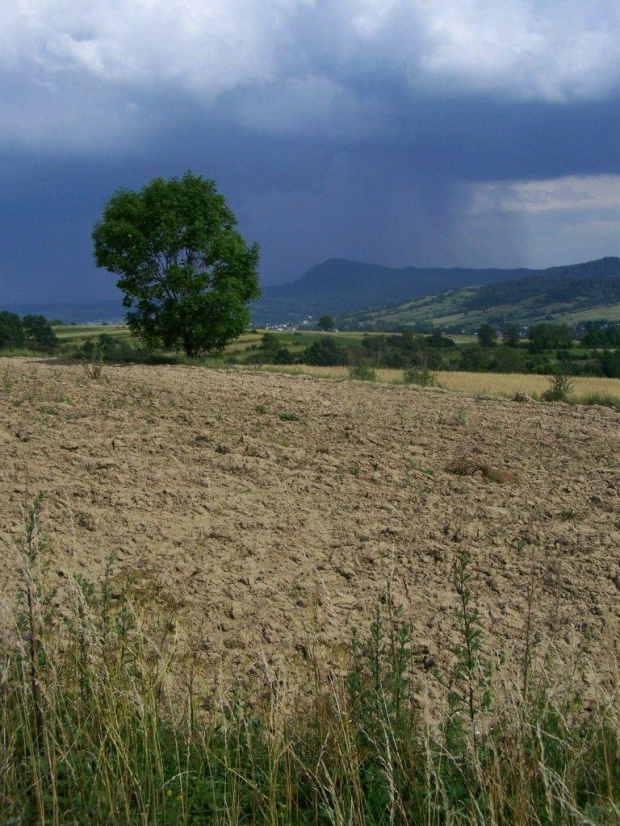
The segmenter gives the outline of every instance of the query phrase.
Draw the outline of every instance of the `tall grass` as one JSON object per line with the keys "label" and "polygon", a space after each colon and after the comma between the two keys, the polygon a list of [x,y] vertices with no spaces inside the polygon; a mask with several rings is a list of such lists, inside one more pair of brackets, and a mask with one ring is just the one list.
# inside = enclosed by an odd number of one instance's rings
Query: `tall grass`
{"label": "tall grass", "polygon": [[[479,373],[455,371],[436,371],[434,375],[440,388],[470,395],[486,395],[513,398],[516,393],[525,393],[535,398],[540,398],[550,384],[546,375],[526,374]],[[569,400],[577,404],[600,404],[617,409],[620,405],[620,379],[576,376],[572,379],[573,393]],[[285,366],[275,365],[248,366],[237,363],[233,369],[241,370],[250,369],[265,372],[286,373],[296,375],[307,375],[312,377],[344,380],[349,378],[349,367],[323,367],[304,365]],[[380,368],[375,370],[377,382],[392,384],[407,383],[406,371],[398,369],[384,369]]]}
{"label": "tall grass", "polygon": [[127,593],[122,596],[110,586],[110,569],[96,586],[79,577],[67,578],[62,597],[48,586],[39,499],[24,516],[19,593],[3,629],[0,656],[0,823],[47,824],[438,824],[620,824],[620,752],[618,744],[618,693],[615,685],[585,704],[578,684],[547,655],[536,656],[531,624],[526,616],[523,652],[515,669],[486,658],[465,554],[455,565],[454,584],[460,642],[452,650],[450,667],[435,678],[443,694],[434,718],[428,719],[414,690],[421,666],[416,665],[416,640],[388,590],[367,632],[352,637],[349,668],[343,676],[330,675],[320,662],[311,661],[312,696],[286,702],[275,684],[263,699],[259,689],[241,688],[210,703],[196,689],[196,674],[178,669],[173,627],[147,620]]}

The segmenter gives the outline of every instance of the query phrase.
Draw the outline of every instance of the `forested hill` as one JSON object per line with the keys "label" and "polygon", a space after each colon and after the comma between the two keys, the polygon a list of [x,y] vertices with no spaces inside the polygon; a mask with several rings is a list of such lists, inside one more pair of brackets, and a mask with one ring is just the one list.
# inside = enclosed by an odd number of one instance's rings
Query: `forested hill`
{"label": "forested hill", "polygon": [[473,330],[485,320],[494,320],[498,323],[514,321],[525,325],[549,318],[568,321],[605,319],[614,320],[620,317],[620,258],[609,257],[586,263],[556,267],[529,274],[525,277],[476,287],[442,292],[432,296],[364,311],[353,312],[339,319],[339,325],[349,329],[394,329],[400,326],[431,323],[436,325]]}
{"label": "forested hill", "polygon": [[397,303],[444,291],[468,286],[489,284],[536,274],[537,270],[513,269],[417,268],[413,267],[397,269],[343,259],[329,259],[321,264],[314,266],[296,281],[264,288],[262,299],[252,305],[253,321],[256,325],[300,320],[306,316],[325,313],[338,314],[346,313],[367,307]]}
{"label": "forested hill", "polygon": [[467,310],[478,309],[482,310],[501,305],[525,302],[535,299],[541,304],[552,305],[560,303],[574,302],[577,298],[599,300],[603,302],[610,300],[620,301],[620,257],[607,257],[602,259],[580,264],[550,268],[539,273],[504,284],[490,284],[476,291],[463,307]]}

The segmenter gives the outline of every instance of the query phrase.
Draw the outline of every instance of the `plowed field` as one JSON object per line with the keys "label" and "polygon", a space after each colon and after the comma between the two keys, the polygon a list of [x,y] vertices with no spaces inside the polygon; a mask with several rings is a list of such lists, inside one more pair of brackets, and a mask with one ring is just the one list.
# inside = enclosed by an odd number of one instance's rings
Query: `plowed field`
{"label": "plowed field", "polygon": [[620,611],[620,414],[604,408],[475,399],[442,391],[295,376],[168,366],[106,366],[96,381],[81,366],[6,358],[0,361],[0,537],[4,562],[0,576],[0,599],[9,605],[14,593],[23,508],[41,491],[44,495],[43,523],[53,550],[49,577],[58,581],[60,598],[70,573],[97,578],[114,554],[115,587],[120,592],[131,581],[178,625],[180,651],[199,651],[207,672],[221,679],[285,673],[292,680],[312,653],[337,668],[353,626],[367,627],[388,583],[419,638],[420,677],[443,658],[455,632],[452,568],[460,551],[470,552],[471,588],[486,631],[486,648],[516,650],[523,637],[529,584],[534,588],[533,615],[538,639],[551,638],[561,648],[590,650],[588,682],[607,669]]}

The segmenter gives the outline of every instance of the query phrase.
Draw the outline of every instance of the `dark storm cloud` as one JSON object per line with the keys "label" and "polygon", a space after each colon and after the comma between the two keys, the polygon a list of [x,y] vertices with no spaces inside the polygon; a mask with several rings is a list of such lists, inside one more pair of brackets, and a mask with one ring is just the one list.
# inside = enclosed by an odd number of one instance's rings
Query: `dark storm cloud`
{"label": "dark storm cloud", "polygon": [[[262,242],[262,275],[267,283],[294,278],[323,257],[344,256],[394,265],[537,265],[528,248],[528,215],[506,206],[510,183],[577,176],[620,175],[618,12],[603,2],[532,3],[522,0],[423,3],[412,0],[315,1],[292,0],[184,2],[82,4],[41,0],[26,14],[16,1],[9,6],[0,61],[0,205],[2,209],[0,287],[5,301],[26,297],[27,290],[66,297],[102,295],[112,289],[113,276],[94,272],[89,232],[111,192],[119,186],[139,187],[155,175],[179,174],[188,168],[216,179],[237,214],[246,237]],[[548,248],[536,247],[541,264],[561,254],[552,229],[562,229],[562,211],[547,216]],[[481,211],[477,205],[477,186],[497,181],[496,205]],[[588,233],[583,232],[583,258],[588,257]],[[598,226],[597,251],[607,237]],[[585,194],[582,212],[585,227],[589,201]]]}

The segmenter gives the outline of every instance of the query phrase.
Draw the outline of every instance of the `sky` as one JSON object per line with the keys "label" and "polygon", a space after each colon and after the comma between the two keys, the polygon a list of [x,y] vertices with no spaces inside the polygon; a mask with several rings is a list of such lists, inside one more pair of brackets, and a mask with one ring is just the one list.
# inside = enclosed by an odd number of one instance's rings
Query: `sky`
{"label": "sky", "polygon": [[264,285],[293,280],[327,257],[343,257],[391,266],[544,267],[620,255],[620,1],[614,0],[3,0],[0,52],[0,302],[78,300],[116,297],[115,275],[94,268],[91,229],[116,188],[140,189],[154,176],[181,175],[186,169],[213,179],[238,218],[243,237],[261,244],[261,275]]}

